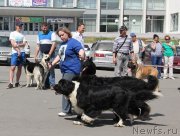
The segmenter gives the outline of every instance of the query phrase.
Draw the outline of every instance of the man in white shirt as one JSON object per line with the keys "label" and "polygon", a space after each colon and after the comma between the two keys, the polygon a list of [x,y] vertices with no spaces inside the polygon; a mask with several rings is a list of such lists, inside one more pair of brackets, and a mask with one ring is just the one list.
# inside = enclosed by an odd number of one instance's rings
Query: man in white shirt
{"label": "man in white shirt", "polygon": [[23,24],[20,22],[16,22],[16,30],[10,33],[10,39],[9,37],[12,46],[12,50],[11,61],[10,73],[9,78],[10,82],[7,88],[13,88],[13,82],[15,70],[16,66],[17,66],[16,80],[15,87],[17,87],[21,84],[19,84],[19,80],[21,75],[22,68],[22,64],[25,58],[25,52],[24,48],[27,42],[25,39],[24,35],[21,32]]}
{"label": "man in white shirt", "polygon": [[137,62],[138,64],[142,64],[143,63],[143,59],[144,55],[143,57],[144,54],[143,54],[145,50],[145,46],[146,46],[142,40],[137,38],[135,33],[132,33],[130,34],[131,38],[131,42],[133,46],[134,54],[134,58]]}
{"label": "man in white shirt", "polygon": [[76,39],[77,40],[81,43],[81,44],[84,49],[84,39],[83,34],[85,30],[85,24],[83,23],[79,23],[77,29],[77,31],[72,33],[72,38]]}

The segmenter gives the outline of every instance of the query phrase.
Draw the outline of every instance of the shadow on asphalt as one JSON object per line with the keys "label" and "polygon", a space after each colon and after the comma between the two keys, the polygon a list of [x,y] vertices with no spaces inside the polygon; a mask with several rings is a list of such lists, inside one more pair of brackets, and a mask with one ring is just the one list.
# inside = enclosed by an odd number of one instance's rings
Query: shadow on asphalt
{"label": "shadow on asphalt", "polygon": [[[115,117],[113,113],[103,113],[99,118],[98,116],[98,120],[97,118],[92,125],[88,124],[85,123],[84,126],[91,127],[101,127],[107,125],[112,125],[112,126],[117,123],[118,122],[116,122],[113,120]],[[147,125],[160,126],[168,126],[163,124],[151,123],[147,121],[154,120],[151,118],[149,118],[143,121],[138,119],[135,119],[133,124],[130,124],[129,120],[128,120],[124,122],[125,126],[143,125]],[[70,116],[63,119],[65,119],[71,121],[81,121],[77,119],[76,116]],[[150,115],[150,117],[154,117],[163,116],[165,115],[159,113],[155,113],[155,114]]]}

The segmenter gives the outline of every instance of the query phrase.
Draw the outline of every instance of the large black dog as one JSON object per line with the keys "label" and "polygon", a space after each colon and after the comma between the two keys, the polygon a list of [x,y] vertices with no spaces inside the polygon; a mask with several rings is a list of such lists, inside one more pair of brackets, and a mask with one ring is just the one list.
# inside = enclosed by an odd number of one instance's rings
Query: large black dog
{"label": "large black dog", "polygon": [[[119,122],[115,125],[120,127],[124,126],[122,122],[128,118],[128,114],[130,114],[138,116],[142,114],[146,114],[144,113],[149,110],[149,107],[146,107],[146,103],[143,102],[156,98],[158,98],[156,94],[152,93],[152,91],[142,90],[138,92],[134,92],[128,89],[123,88],[118,85],[116,85],[109,83],[109,85],[106,84],[102,85],[92,85],[88,84],[85,82],[81,82],[73,81],[73,82],[62,79],[59,82],[54,88],[57,93],[65,95],[71,102],[74,109],[78,114],[82,115],[81,119],[87,123],[92,123],[97,116],[100,115],[103,110],[107,110],[112,109],[115,114],[119,117]],[[144,112],[139,112],[138,108],[143,108]],[[96,82],[103,82],[100,77]],[[141,82],[139,79],[137,82],[137,84],[139,80]]]}
{"label": "large black dog", "polygon": [[[80,82],[81,84],[85,84],[91,86],[100,86],[113,85],[118,86],[125,90],[128,90],[132,92],[137,93],[137,92],[146,90],[152,92],[150,91],[154,91],[157,86],[159,81],[158,80],[156,77],[152,76],[148,76],[148,79],[146,83],[144,80],[141,80],[134,77],[127,77],[129,76],[121,77],[98,77],[94,75],[85,75],[83,76],[74,78],[74,80]],[[137,115],[139,112],[139,114],[138,118],[143,119],[143,120],[149,116],[150,110],[150,106],[143,100],[141,100],[131,99],[130,103],[134,105],[133,111],[135,111],[137,112],[132,115]],[[117,117],[113,120],[118,120],[118,117]],[[160,95],[162,94],[158,93],[156,94],[162,96]],[[130,116],[131,118],[133,117],[131,116]]]}

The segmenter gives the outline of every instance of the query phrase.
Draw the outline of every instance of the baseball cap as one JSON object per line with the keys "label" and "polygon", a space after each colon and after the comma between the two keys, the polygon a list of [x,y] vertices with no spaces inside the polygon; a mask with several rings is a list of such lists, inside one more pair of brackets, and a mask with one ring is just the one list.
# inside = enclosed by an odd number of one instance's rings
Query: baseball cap
{"label": "baseball cap", "polygon": [[125,31],[126,30],[127,32],[127,27],[125,26],[121,26],[119,29],[119,31]]}
{"label": "baseball cap", "polygon": [[135,37],[137,35],[133,32],[131,33],[130,34],[131,37]]}
{"label": "baseball cap", "polygon": [[14,25],[19,26],[23,26],[23,23],[21,22],[16,22],[16,24]]}

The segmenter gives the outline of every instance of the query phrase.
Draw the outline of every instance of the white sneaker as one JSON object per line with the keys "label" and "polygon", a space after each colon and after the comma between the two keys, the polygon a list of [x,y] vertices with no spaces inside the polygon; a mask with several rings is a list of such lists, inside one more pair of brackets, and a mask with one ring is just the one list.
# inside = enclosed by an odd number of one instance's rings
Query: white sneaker
{"label": "white sneaker", "polygon": [[173,77],[169,77],[170,79],[175,80],[175,78]]}
{"label": "white sneaker", "polygon": [[71,116],[73,114],[61,112],[57,114],[59,115],[58,116],[64,117],[67,116]]}
{"label": "white sneaker", "polygon": [[59,115],[57,116],[59,116],[63,117],[69,115],[67,113],[61,112],[57,114]]}
{"label": "white sneaker", "polygon": [[169,77],[163,77],[163,79],[167,79]]}

